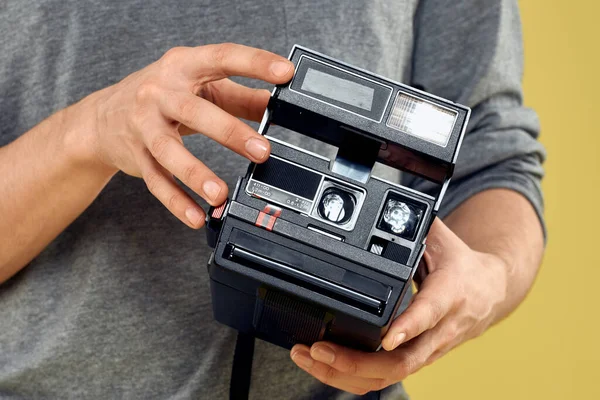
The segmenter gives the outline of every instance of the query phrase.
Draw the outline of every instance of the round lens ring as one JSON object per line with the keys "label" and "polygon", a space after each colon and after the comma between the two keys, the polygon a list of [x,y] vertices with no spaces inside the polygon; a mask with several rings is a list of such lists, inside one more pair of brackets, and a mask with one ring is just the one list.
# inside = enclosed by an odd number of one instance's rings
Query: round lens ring
{"label": "round lens ring", "polygon": [[388,225],[393,234],[400,234],[404,232],[407,228],[413,215],[413,214],[409,207],[403,202],[396,200],[389,200],[387,204],[384,212],[383,217],[384,222]]}
{"label": "round lens ring", "polygon": [[318,208],[318,212],[321,217],[331,222],[338,224],[344,224],[350,220],[354,211],[355,205],[355,200],[353,195],[337,187],[330,187],[324,191],[319,202]]}

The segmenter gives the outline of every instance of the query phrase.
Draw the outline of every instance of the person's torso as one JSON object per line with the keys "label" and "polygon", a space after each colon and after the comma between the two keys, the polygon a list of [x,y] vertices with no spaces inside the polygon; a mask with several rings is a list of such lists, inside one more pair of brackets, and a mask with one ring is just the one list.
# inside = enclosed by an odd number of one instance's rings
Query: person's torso
{"label": "person's torso", "polygon": [[[206,262],[210,252],[203,231],[193,231],[178,221],[149,193],[143,181],[120,173],[111,181],[94,203],[29,265],[0,288],[0,398],[187,398],[226,399],[236,332],[213,321]],[[52,113],[148,65],[173,46],[194,46],[217,42],[234,42],[259,47],[286,56],[294,43],[300,44],[399,81],[405,81],[409,75],[413,38],[413,17],[418,1],[326,1],[267,0],[259,1],[208,0],[169,2],[154,0],[103,1],[43,0],[7,0],[0,7],[0,146],[8,143]],[[295,366],[289,359],[288,351],[258,341],[254,364],[251,398],[333,398],[347,396],[324,386]],[[245,171],[248,161],[198,134],[185,139],[186,146],[230,185]],[[402,388],[390,389],[387,398],[402,398]],[[280,132],[285,139],[298,143],[299,137]],[[266,88],[265,83],[242,81]]]}

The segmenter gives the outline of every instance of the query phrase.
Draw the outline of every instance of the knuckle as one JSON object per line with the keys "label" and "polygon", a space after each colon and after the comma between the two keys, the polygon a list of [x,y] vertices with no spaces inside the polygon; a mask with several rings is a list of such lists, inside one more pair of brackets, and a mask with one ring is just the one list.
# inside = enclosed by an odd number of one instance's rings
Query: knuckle
{"label": "knuckle", "polygon": [[441,340],[442,344],[442,346],[446,346],[448,344],[452,342],[457,338],[459,334],[459,330],[457,325],[455,323],[451,323],[446,327]]}
{"label": "knuckle", "polygon": [[358,364],[356,361],[352,360],[347,363],[346,368],[347,373],[353,375],[357,375],[358,371]]}
{"label": "knuckle", "polygon": [[159,160],[163,158],[166,151],[172,139],[166,135],[159,135],[152,140],[149,150],[154,157]]}
{"label": "knuckle", "polygon": [[153,172],[147,174],[144,178],[144,180],[149,191],[155,196],[156,196],[160,193],[158,193],[158,188],[160,184],[160,182],[162,178],[160,174]]}
{"label": "knuckle", "polygon": [[170,210],[176,210],[178,205],[181,201],[181,197],[179,194],[175,193],[170,195],[167,201],[167,208]]}
{"label": "knuckle", "polygon": [[[456,297],[453,304],[456,309],[461,309],[466,307],[468,300],[466,296],[461,294],[457,296]],[[463,293],[463,291],[459,291],[459,293]]]}
{"label": "knuckle", "polygon": [[183,176],[184,182],[190,184],[199,180],[202,173],[201,169],[198,165],[194,164],[186,166],[183,172]]}
{"label": "knuckle", "polygon": [[222,143],[226,146],[227,146],[231,145],[236,133],[236,123],[232,121],[232,122],[225,122],[222,128]]}
{"label": "knuckle", "polygon": [[177,103],[177,111],[179,118],[179,122],[183,123],[188,126],[194,125],[194,123],[197,119],[198,113],[198,108],[197,104],[194,100],[188,99],[190,100],[182,100]]}
{"label": "knuckle", "polygon": [[444,307],[442,301],[438,299],[434,298],[429,301],[429,313],[431,324],[432,325],[433,325],[439,321],[443,317]]}
{"label": "knuckle", "polygon": [[407,336],[411,338],[417,335],[418,333],[419,313],[415,312],[410,308],[400,317],[403,317],[403,322],[406,327],[406,332]]}
{"label": "knuckle", "polygon": [[232,43],[222,43],[213,47],[211,55],[212,55],[212,60],[216,68],[217,67],[222,66],[226,61],[229,56],[233,50],[234,44]]}
{"label": "knuckle", "polygon": [[140,84],[137,88],[135,94],[135,98],[137,103],[143,104],[152,101],[158,97],[159,87],[154,81],[145,81]]}
{"label": "knuckle", "polygon": [[327,385],[331,385],[331,383],[333,383],[337,377],[337,372],[334,368],[328,367],[324,374],[322,375],[321,382]]}
{"label": "knuckle", "polygon": [[181,59],[184,52],[185,52],[186,48],[181,46],[177,46],[179,47],[174,47],[166,51],[160,60],[162,66],[168,68],[172,66],[177,64]]}

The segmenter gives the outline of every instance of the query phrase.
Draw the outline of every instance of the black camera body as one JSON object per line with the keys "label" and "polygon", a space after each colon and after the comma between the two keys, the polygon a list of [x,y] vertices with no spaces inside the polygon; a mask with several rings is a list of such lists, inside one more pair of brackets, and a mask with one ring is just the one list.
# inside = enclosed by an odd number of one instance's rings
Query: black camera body
{"label": "black camera body", "polygon": [[[297,343],[311,344],[317,341],[327,340],[365,351],[377,350],[407,291],[425,248],[425,239],[451,177],[470,113],[468,108],[368,72],[299,46],[294,46],[289,57],[296,67],[292,81],[274,89],[259,130],[264,136],[272,123],[337,147],[337,156],[333,161],[271,137],[271,157],[264,164],[250,164],[246,175],[240,178],[230,200],[209,210],[206,223],[209,243],[214,249],[208,264],[214,315],[218,321],[242,332],[287,348]],[[376,161],[436,183],[438,190],[431,195],[371,176],[371,171]]]}

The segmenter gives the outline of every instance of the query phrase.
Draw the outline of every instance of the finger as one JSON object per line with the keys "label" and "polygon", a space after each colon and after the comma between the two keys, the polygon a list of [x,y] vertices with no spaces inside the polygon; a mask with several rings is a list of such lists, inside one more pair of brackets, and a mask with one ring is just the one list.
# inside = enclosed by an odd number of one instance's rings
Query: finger
{"label": "finger", "polygon": [[[238,84],[228,79],[222,79],[222,80],[211,82],[203,86],[198,95],[216,105],[228,113],[237,117],[257,122],[261,121],[270,97],[270,92],[266,90],[249,88],[243,85]],[[178,129],[181,136],[189,135],[198,132],[182,123]]]}
{"label": "finger", "polygon": [[436,350],[429,356],[424,365],[429,365],[444,355],[464,341],[464,332],[457,327],[459,326],[454,319],[449,316],[445,318],[431,331],[432,341]]}
{"label": "finger", "polygon": [[263,50],[237,44],[227,43],[220,43],[191,48],[182,47],[171,49],[161,58],[161,62],[169,67],[174,65],[187,76],[202,83],[220,79],[230,76],[241,76],[258,79],[275,84],[285,83],[293,77],[293,64],[285,58],[273,53]]}
{"label": "finger", "polygon": [[429,365],[447,353],[463,341],[455,320],[450,317],[446,317],[437,326],[393,351],[397,356],[400,361],[399,366],[395,372],[395,378],[401,380],[416,372],[424,366]]}
{"label": "finger", "polygon": [[253,121],[260,122],[268,103],[270,96],[270,92],[263,89],[254,89],[234,82],[229,79],[222,79],[222,80],[211,82],[203,86],[199,95],[209,101],[216,105],[228,113],[237,117]]}
{"label": "finger", "polygon": [[196,96],[191,93],[170,91],[166,91],[160,98],[159,103],[160,110],[165,116],[205,135],[254,162],[262,162],[266,160],[270,151],[270,145],[267,139],[260,135],[249,126],[210,102]]}
{"label": "finger", "polygon": [[423,282],[420,291],[415,295],[414,300],[404,312],[397,318],[392,323],[382,342],[383,349],[390,351],[396,348],[401,344],[414,338],[426,331],[436,326],[441,319],[449,313],[453,306],[456,295],[451,277],[443,270],[432,272]]}
{"label": "finger", "polygon": [[409,376],[415,373],[425,366],[432,356],[439,349],[441,342],[441,329],[435,328],[432,330],[428,331],[416,338],[404,344],[393,351],[396,357],[397,362],[390,373],[390,378],[395,382],[403,381]]}
{"label": "finger", "polygon": [[300,349],[294,348],[291,353],[292,360],[301,368],[326,385],[355,394],[362,395],[371,391],[381,389],[383,384],[383,379],[377,379],[363,378],[345,374],[325,364],[311,358],[310,353],[304,349]]}
{"label": "finger", "polygon": [[390,371],[394,368],[398,361],[396,354],[389,352],[374,352],[372,353],[359,351],[329,342],[317,342],[310,347],[310,354],[313,359],[328,365],[340,372],[351,376],[374,379],[387,377]]}
{"label": "finger", "polygon": [[176,217],[191,228],[197,229],[203,226],[205,217],[203,210],[179,187],[170,174],[153,159],[149,153],[139,155],[138,162],[143,178],[150,192]]}
{"label": "finger", "polygon": [[203,198],[211,205],[216,206],[222,204],[226,199],[228,190],[227,185],[199,160],[185,148],[179,136],[175,132],[170,132],[173,128],[165,125],[157,124],[158,125],[148,129],[143,137],[146,145],[152,156],[167,170],[174,175],[187,186]]}

